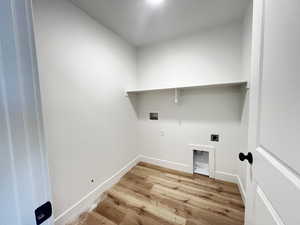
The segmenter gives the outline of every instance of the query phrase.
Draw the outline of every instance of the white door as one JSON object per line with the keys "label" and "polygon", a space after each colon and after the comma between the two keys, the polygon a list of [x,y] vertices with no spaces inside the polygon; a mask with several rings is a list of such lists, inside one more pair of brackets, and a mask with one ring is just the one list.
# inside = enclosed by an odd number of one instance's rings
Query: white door
{"label": "white door", "polygon": [[[50,200],[46,153],[43,141],[43,132],[40,101],[36,59],[34,45],[32,25],[31,0],[1,0],[0,3],[0,225],[36,225],[35,213],[35,209]],[[42,224],[49,225],[54,223],[51,218]],[[38,215],[41,222],[44,215],[42,213]]]}
{"label": "white door", "polygon": [[249,171],[249,187],[247,195],[246,220],[246,225],[300,225],[300,147],[299,143],[300,139],[300,0],[254,0],[252,62],[252,70],[250,98],[249,148],[252,152],[254,157],[253,165]]}

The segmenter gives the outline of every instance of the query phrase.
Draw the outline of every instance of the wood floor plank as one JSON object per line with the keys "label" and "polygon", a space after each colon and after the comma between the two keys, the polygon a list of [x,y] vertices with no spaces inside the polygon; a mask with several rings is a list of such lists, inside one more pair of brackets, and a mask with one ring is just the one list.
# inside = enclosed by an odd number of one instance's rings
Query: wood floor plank
{"label": "wood floor plank", "polygon": [[117,188],[115,187],[110,190],[109,189],[109,194],[114,197],[120,199],[124,201],[129,205],[133,207],[138,208],[147,212],[154,215],[155,216],[160,217],[169,222],[172,223],[180,225],[185,225],[186,221],[186,219],[171,212],[165,209],[156,206],[148,202],[142,200],[123,191],[121,191]]}
{"label": "wood floor plank", "polygon": [[138,166],[134,167],[130,172],[138,176],[145,178],[147,178],[152,175],[153,176],[161,177],[163,179],[168,180],[175,183],[184,184],[187,186],[189,186],[197,188],[197,189],[217,194],[221,195],[228,198],[237,200],[238,202],[242,204],[242,200],[239,192],[234,189],[228,187],[225,189],[217,185],[209,184],[209,185],[205,182],[201,182],[186,178],[187,177],[179,177],[176,175],[165,173],[161,173],[158,171],[151,169]]}
{"label": "wood floor plank", "polygon": [[98,213],[104,216],[110,220],[116,223],[116,224],[120,224],[121,222],[124,218],[126,214],[126,212],[119,210],[119,209],[116,205],[109,201],[105,200],[99,204],[95,210]]}
{"label": "wood floor plank", "polygon": [[[126,202],[122,200],[108,194],[107,198],[114,202],[120,210],[126,210],[127,212],[126,216],[127,215],[137,215],[149,221],[156,221],[152,223],[156,224],[171,225],[177,225],[169,222],[161,218],[149,213],[143,209],[133,207]],[[124,219],[123,222],[125,219],[124,217]]]}
{"label": "wood floor plank", "polygon": [[240,220],[242,220],[243,213],[239,210],[231,209],[223,205],[207,200],[199,198],[193,195],[187,194],[183,192],[164,187],[160,185],[154,185],[151,191],[159,193],[162,195],[170,197],[183,202],[186,204],[192,205],[192,206],[201,208],[202,209],[214,212],[218,215],[223,215],[233,219]]}
{"label": "wood floor plank", "polygon": [[211,179],[209,181],[206,179],[202,179],[197,175],[192,175],[189,177],[183,176],[179,176],[175,173],[163,172],[160,171],[152,168],[140,166],[136,166],[133,170],[134,171],[143,171],[145,172],[144,176],[147,176],[147,172],[150,176],[150,174],[161,176],[166,176],[164,177],[175,179],[181,182],[184,181],[198,185],[207,186],[205,187],[211,188],[217,191],[222,191],[230,193],[234,195],[240,195],[239,190],[237,185],[235,184],[230,184],[227,182],[221,182]]}
{"label": "wood floor plank", "polygon": [[[162,195],[162,198],[166,198],[166,199],[174,202],[178,205],[176,207],[178,212],[184,212],[186,217],[186,218],[191,219],[197,219],[195,220],[201,219],[205,220],[213,225],[241,225],[244,223],[239,220],[236,220],[229,217],[225,214],[217,212],[213,210],[207,210],[200,207],[196,207],[183,201],[178,200],[173,198],[166,195]],[[155,193],[158,194],[160,193]]]}
{"label": "wood floor plank", "polygon": [[124,219],[120,225],[164,225],[163,222],[158,221],[153,219],[154,218],[149,217],[141,216],[134,213],[129,213]]}
{"label": "wood floor plank", "polygon": [[[186,202],[185,204],[181,201],[176,198],[169,198],[161,193],[152,192],[149,194],[148,190],[142,188],[144,187],[129,182],[131,181],[122,179],[118,185],[122,185],[125,188],[127,188],[133,193],[140,196],[143,195],[143,198],[162,208],[166,208],[176,214],[184,217],[188,219],[193,219],[197,218],[197,220],[202,220],[202,221],[206,220],[211,221],[214,225],[223,224],[227,224],[223,222],[228,220],[228,224],[239,224],[243,224],[232,218],[227,218],[228,216],[222,211],[218,211],[213,208],[213,210],[205,208],[201,208],[193,207],[193,205],[188,205]],[[241,214],[243,214],[243,209],[241,209]],[[209,218],[214,218],[211,220]]]}
{"label": "wood floor plank", "polygon": [[159,195],[152,194],[152,193],[140,186],[127,182],[123,180],[116,186],[124,190],[124,189],[128,188],[126,191],[127,193],[132,195],[155,206],[168,211],[175,214],[179,216],[186,217],[186,213],[179,213],[177,206],[176,208],[177,203],[175,203],[169,200],[167,200]]}
{"label": "wood floor plank", "polygon": [[[208,225],[206,224],[219,225],[224,224],[223,219],[220,224],[214,220],[210,223],[209,222],[204,219],[206,219],[205,215],[207,215],[207,212],[194,209],[186,205],[185,205],[178,201],[175,201],[172,199],[167,198],[159,194],[153,193],[149,193],[148,190],[144,189],[142,185],[137,185],[133,183],[130,182],[132,181],[122,179],[118,184],[118,186],[122,186],[129,189],[134,191],[136,194],[143,195],[144,198],[146,198],[158,207],[165,208],[171,211],[177,215],[187,218],[190,222],[188,223],[190,223],[194,220],[193,224],[197,224],[195,221],[200,221],[198,224],[199,224]],[[210,215],[208,215],[208,217],[213,217]]]}
{"label": "wood floor plank", "polygon": [[198,218],[197,219],[191,218],[193,219],[188,219],[186,223],[186,225],[215,225],[211,223],[202,219]]}
{"label": "wood floor plank", "polygon": [[115,225],[117,224],[111,221],[105,217],[97,213],[93,212],[89,212],[87,217],[86,222],[85,220],[86,225]]}
{"label": "wood floor plank", "polygon": [[191,174],[184,172],[177,171],[175,170],[162,167],[143,162],[141,162],[137,165],[144,167],[157,170],[163,173],[167,173],[172,174],[178,176],[185,177],[190,179],[197,180],[201,182],[213,183],[215,185],[228,186],[233,188],[237,190],[238,192],[237,186],[236,184],[228,182],[215,179],[212,179],[206,176],[195,174]]}
{"label": "wood floor plank", "polygon": [[153,183],[149,182],[147,182],[148,175],[147,177],[141,177],[134,174],[135,173],[128,172],[121,180],[121,181],[123,180],[127,180],[131,182],[137,184],[135,185],[140,185],[144,187],[145,189],[149,190],[153,187]]}
{"label": "wood floor plank", "polygon": [[225,197],[217,193],[213,193],[205,191],[205,190],[186,185],[181,183],[173,182],[167,180],[162,178],[153,176],[149,176],[146,181],[153,184],[156,184],[175,190],[198,197],[198,198],[207,200],[208,201],[215,202],[216,204],[220,204],[230,208],[242,211],[245,209],[241,200],[237,200],[227,197]]}
{"label": "wood floor plank", "polygon": [[116,185],[107,191],[107,195],[104,200],[100,203],[91,215],[87,214],[89,219],[85,225],[244,225],[244,206],[237,185],[227,182],[215,180],[204,176],[196,175],[165,168],[147,163],[141,162],[124,175]]}
{"label": "wood floor plank", "polygon": [[[201,194],[200,195],[195,192],[200,191],[192,188],[192,190],[193,191],[186,191],[187,189],[191,189],[190,187],[184,187],[184,191],[179,188],[175,188],[174,189],[172,185],[168,186],[163,186],[171,189],[170,191],[176,190],[183,194],[187,194],[187,196],[192,196],[196,198],[196,199],[199,198],[199,201],[205,202],[207,204],[204,204],[215,208],[221,208],[221,211],[229,212],[231,211],[236,212],[240,215],[243,215],[244,211],[244,209],[243,205],[238,205],[233,203],[226,199],[225,200],[217,196],[211,196],[206,194],[208,193],[202,194],[204,193],[200,192]],[[166,202],[159,198],[159,195],[153,195],[153,192],[148,193],[148,190],[143,187],[143,184],[138,185],[130,180],[124,179],[123,179],[118,183],[124,187],[129,189],[135,193],[143,196],[148,199],[146,200],[151,200],[155,202],[155,204],[162,204]],[[163,180],[159,180],[160,182],[155,184],[159,185],[163,185],[164,181]],[[169,207],[174,211],[174,207],[173,206]],[[212,198],[216,198],[213,201]]]}
{"label": "wood floor plank", "polygon": [[239,190],[237,185],[230,185],[224,184],[217,182],[213,182],[215,181],[208,182],[204,180],[198,179],[191,179],[171,174],[166,174],[167,177],[170,177],[176,179],[180,181],[184,181],[205,186],[209,188],[217,190],[219,192],[226,192],[235,195],[240,195]]}

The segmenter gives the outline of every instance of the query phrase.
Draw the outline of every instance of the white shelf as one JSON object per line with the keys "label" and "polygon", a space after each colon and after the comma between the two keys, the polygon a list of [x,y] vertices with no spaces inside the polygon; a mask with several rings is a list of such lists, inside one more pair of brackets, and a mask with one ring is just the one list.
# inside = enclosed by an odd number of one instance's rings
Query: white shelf
{"label": "white shelf", "polygon": [[165,90],[182,89],[194,88],[209,87],[224,87],[239,86],[243,86],[247,87],[248,82],[246,80],[242,80],[242,81],[221,82],[211,83],[205,83],[192,85],[182,86],[174,86],[157,88],[139,89],[126,90],[126,94],[136,94],[146,92],[161,91]]}

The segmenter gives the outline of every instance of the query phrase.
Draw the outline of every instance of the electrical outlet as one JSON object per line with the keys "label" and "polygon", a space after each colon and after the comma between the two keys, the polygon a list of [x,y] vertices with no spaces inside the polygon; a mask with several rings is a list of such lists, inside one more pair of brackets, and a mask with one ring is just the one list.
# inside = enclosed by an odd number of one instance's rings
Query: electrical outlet
{"label": "electrical outlet", "polygon": [[212,134],[211,137],[211,141],[214,142],[219,142],[219,135],[217,134]]}
{"label": "electrical outlet", "polygon": [[160,136],[165,136],[165,134],[164,130],[160,130]]}

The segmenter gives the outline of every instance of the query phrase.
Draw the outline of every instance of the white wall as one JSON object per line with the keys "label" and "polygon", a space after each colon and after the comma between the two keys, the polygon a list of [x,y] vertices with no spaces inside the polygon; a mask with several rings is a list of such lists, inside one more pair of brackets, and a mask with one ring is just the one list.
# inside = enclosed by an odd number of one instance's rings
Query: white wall
{"label": "white wall", "polygon": [[241,49],[242,41],[242,21],[238,21],[233,23],[204,30],[195,34],[173,40],[138,48],[138,52],[137,56],[138,62],[138,88],[161,87],[173,85],[185,85],[206,82],[217,82],[238,80],[241,79],[242,61],[242,53]]}
{"label": "white wall", "polygon": [[[56,0],[36,0],[34,3],[37,46],[44,118],[45,122],[46,142],[49,153],[49,160],[53,194],[54,214],[56,218],[72,206],[84,196],[123,167],[138,154],[136,143],[137,128],[136,115],[128,99],[124,97],[124,89],[135,86],[136,66],[135,49],[121,39],[113,33],[100,25],[68,1]],[[93,178],[96,183],[89,182]]]}
{"label": "white wall", "polygon": [[[176,105],[173,98],[174,93],[171,91],[166,91],[151,93],[146,93],[139,96],[138,101],[139,123],[139,146],[143,155],[154,158],[182,164],[186,167],[191,167],[191,151],[188,146],[190,144],[205,144],[216,146],[216,170],[220,172],[225,172],[233,174],[237,174],[237,154],[240,142],[241,134],[241,112],[243,104],[243,96],[239,87],[231,87],[233,88],[196,89],[185,90],[181,92],[180,104]],[[159,112],[159,121],[150,121],[148,112]],[[220,142],[210,142],[210,135],[214,133],[220,134]]]}
{"label": "white wall", "polygon": [[[238,175],[238,154],[242,149],[241,134],[243,133],[242,120],[245,94],[243,90],[237,87],[228,88],[196,89],[184,90],[181,94],[179,105],[174,104],[174,95],[173,91],[152,92],[139,95],[137,106],[139,117],[139,146],[143,155],[159,159],[172,161],[187,166],[191,166],[191,153],[188,148],[188,144],[208,144],[216,147],[216,169],[218,178],[237,179],[229,174]],[[243,28],[241,20],[233,23],[203,31],[195,35],[144,47],[138,49],[138,88],[165,86],[164,85],[186,84],[206,82],[239,80],[243,79],[242,66],[242,34]],[[150,121],[147,114],[152,111],[160,113],[160,121]],[[210,136],[214,133],[220,134],[220,142],[210,142]]]}

